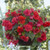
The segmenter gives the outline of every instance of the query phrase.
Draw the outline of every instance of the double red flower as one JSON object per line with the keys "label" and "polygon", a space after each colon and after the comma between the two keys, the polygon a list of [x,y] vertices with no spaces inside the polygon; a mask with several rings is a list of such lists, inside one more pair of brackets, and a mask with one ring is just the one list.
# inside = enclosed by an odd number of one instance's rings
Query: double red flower
{"label": "double red flower", "polygon": [[29,37],[22,36],[20,37],[24,42],[28,42],[29,38]]}
{"label": "double red flower", "polygon": [[19,33],[23,32],[23,27],[18,26],[17,31]]}
{"label": "double red flower", "polygon": [[9,40],[13,40],[13,36],[8,33],[9,34],[5,34],[5,37]]}
{"label": "double red flower", "polygon": [[25,30],[28,32],[33,30],[31,29],[33,29],[31,25],[27,24],[23,27],[25,27]]}
{"label": "double red flower", "polygon": [[34,11],[33,14],[34,14],[33,18],[36,20],[39,20],[40,16],[39,16],[37,11]]}
{"label": "double red flower", "polygon": [[18,23],[18,17],[14,17],[12,20],[13,25],[16,25],[14,24]]}
{"label": "double red flower", "polygon": [[30,11],[32,10],[27,9],[23,12],[25,16],[30,16],[32,12]]}
{"label": "double red flower", "polygon": [[22,16],[19,16],[18,19],[21,24],[24,24],[25,22],[26,17]]}
{"label": "double red flower", "polygon": [[50,22],[49,21],[45,21],[47,22],[43,23],[43,26],[46,27],[50,26]]}
{"label": "double red flower", "polygon": [[10,17],[9,14],[10,16],[10,12],[6,12],[5,14],[6,18]]}
{"label": "double red flower", "polygon": [[16,17],[17,15],[16,11],[12,12],[11,11],[11,16]]}
{"label": "double red flower", "polygon": [[13,26],[11,22],[8,20],[3,20],[2,25],[3,27],[4,25],[6,30],[11,30]]}

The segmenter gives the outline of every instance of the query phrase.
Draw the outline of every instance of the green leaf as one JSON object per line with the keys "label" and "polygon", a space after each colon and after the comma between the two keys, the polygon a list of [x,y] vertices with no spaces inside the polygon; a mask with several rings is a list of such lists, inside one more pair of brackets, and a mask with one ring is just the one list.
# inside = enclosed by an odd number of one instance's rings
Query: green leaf
{"label": "green leaf", "polygon": [[10,0],[10,2],[13,2],[13,0]]}
{"label": "green leaf", "polygon": [[7,20],[12,21],[12,17],[8,17],[8,18],[5,19]]}
{"label": "green leaf", "polygon": [[50,27],[47,28],[50,29]]}
{"label": "green leaf", "polygon": [[12,31],[8,30],[7,32],[6,30],[6,35],[7,33],[12,34]]}
{"label": "green leaf", "polygon": [[35,36],[32,32],[26,32],[26,36],[28,36],[32,39],[30,40],[33,40]]}
{"label": "green leaf", "polygon": [[39,28],[42,30],[45,28],[42,26]]}
{"label": "green leaf", "polygon": [[36,27],[33,27],[34,30]]}
{"label": "green leaf", "polygon": [[15,29],[17,29],[18,26],[19,25],[15,24],[12,29],[13,32]]}
{"label": "green leaf", "polygon": [[2,22],[0,19],[0,26]]}
{"label": "green leaf", "polygon": [[23,37],[25,34],[25,32],[22,32]]}
{"label": "green leaf", "polygon": [[29,20],[30,22],[34,22],[34,20]]}
{"label": "green leaf", "polygon": [[37,46],[40,44],[39,41],[38,43],[36,39],[34,39],[32,46],[36,47]]}
{"label": "green leaf", "polygon": [[34,36],[38,38],[39,37],[41,37],[41,33],[38,33]]}

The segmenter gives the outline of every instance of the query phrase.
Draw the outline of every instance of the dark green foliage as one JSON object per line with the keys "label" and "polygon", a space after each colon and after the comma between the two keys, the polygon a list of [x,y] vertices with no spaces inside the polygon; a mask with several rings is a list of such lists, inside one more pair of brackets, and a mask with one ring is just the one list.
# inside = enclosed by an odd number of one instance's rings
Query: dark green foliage
{"label": "dark green foliage", "polygon": [[34,34],[30,32],[27,32],[25,33],[27,37],[28,35],[31,39],[32,41],[34,39],[35,35]]}
{"label": "dark green foliage", "polygon": [[37,50],[38,46],[35,47],[31,46],[31,50]]}
{"label": "dark green foliage", "polygon": [[[6,4],[9,0],[5,0],[5,2]],[[12,0],[10,0],[10,2],[14,1]]]}
{"label": "dark green foliage", "polygon": [[12,22],[12,17],[10,17],[8,18],[5,19],[8,20]]}
{"label": "dark green foliage", "polygon": [[41,45],[40,44],[40,43],[36,41],[38,40],[34,38],[32,45],[34,47]]}
{"label": "dark green foliage", "polygon": [[7,1],[9,0],[5,0],[5,3],[9,2]]}
{"label": "dark green foliage", "polygon": [[18,30],[16,29],[18,26],[19,25],[15,24],[12,29],[13,32],[15,29]]}
{"label": "dark green foliage", "polygon": [[2,24],[1,26],[2,21],[0,21],[0,37],[4,38],[3,37],[3,35]]}
{"label": "dark green foliage", "polygon": [[41,12],[40,11],[40,16],[42,16],[46,17],[48,14],[50,17],[50,6],[46,7],[48,8],[44,8],[40,10]]}
{"label": "dark green foliage", "polygon": [[30,0],[30,2],[34,5],[32,6],[36,8],[35,9],[38,7],[40,7],[44,4],[44,0],[39,0],[41,1],[37,0]]}
{"label": "dark green foliage", "polygon": [[19,50],[28,50],[30,48],[28,47],[24,46],[26,47],[20,47]]}
{"label": "dark green foliage", "polygon": [[0,26],[2,22],[0,19]]}

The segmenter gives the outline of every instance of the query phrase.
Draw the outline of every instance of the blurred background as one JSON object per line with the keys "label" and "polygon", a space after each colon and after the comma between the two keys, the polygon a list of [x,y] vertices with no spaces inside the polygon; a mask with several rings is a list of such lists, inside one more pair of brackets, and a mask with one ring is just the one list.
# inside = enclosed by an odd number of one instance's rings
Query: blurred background
{"label": "blurred background", "polygon": [[[0,50],[9,50],[9,48],[7,46],[8,45],[8,42],[7,39],[5,38],[4,33],[5,32],[4,27],[3,28],[1,24],[3,19],[5,18],[5,14],[10,9],[16,10],[20,8],[24,9],[24,8],[28,8],[28,7],[31,8],[31,7],[34,8],[35,10],[40,10],[40,13],[42,16],[47,17],[50,22],[50,0],[0,0]],[[47,39],[46,42],[45,42],[40,45],[40,47],[42,50],[45,50],[48,49],[48,42],[50,38],[50,27],[48,28],[49,30],[48,34],[47,34]],[[26,5],[24,6],[24,5]],[[20,4],[19,4],[20,3]],[[25,7],[26,6],[26,7]]]}

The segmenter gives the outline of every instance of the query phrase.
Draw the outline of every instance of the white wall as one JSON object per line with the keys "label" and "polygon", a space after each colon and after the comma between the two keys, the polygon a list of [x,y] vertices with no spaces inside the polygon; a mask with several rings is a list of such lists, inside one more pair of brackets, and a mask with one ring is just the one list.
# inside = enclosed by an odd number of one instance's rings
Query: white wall
{"label": "white wall", "polygon": [[44,0],[44,3],[45,7],[50,6],[50,0]]}
{"label": "white wall", "polygon": [[5,12],[6,10],[6,5],[4,1],[5,0],[0,0],[0,5],[2,12]]}

